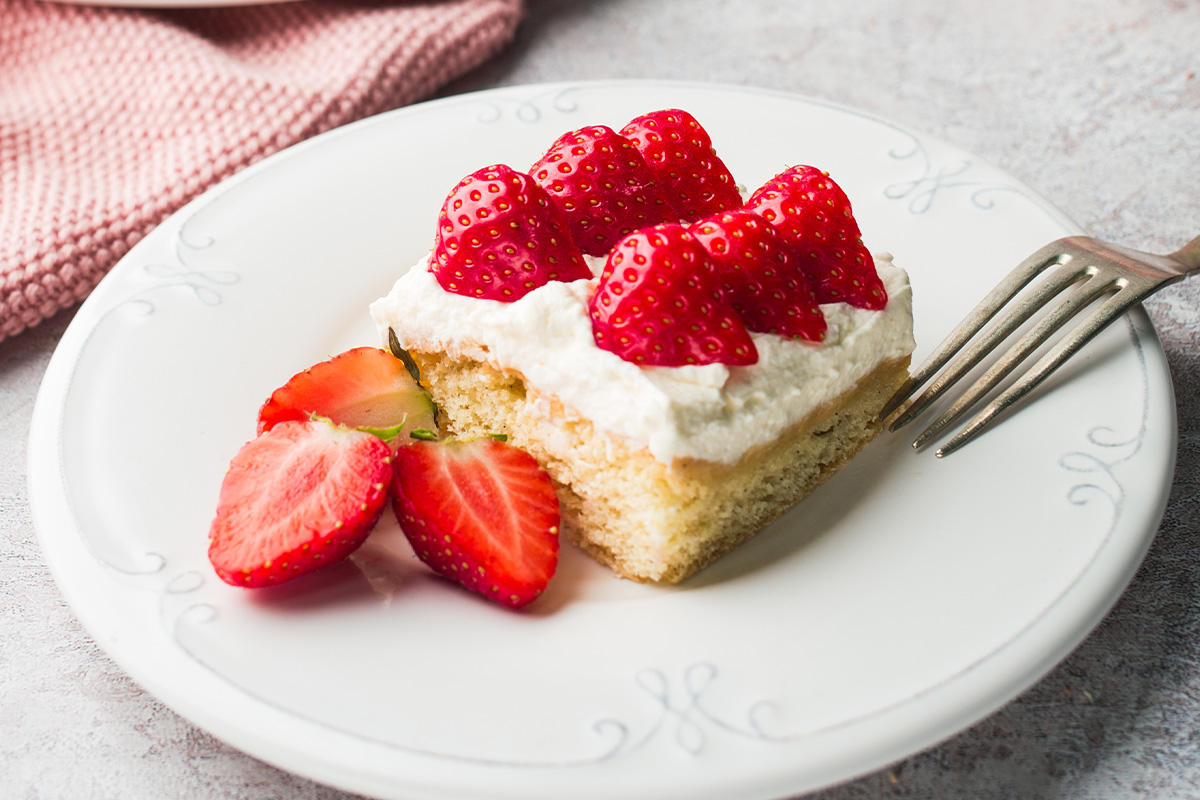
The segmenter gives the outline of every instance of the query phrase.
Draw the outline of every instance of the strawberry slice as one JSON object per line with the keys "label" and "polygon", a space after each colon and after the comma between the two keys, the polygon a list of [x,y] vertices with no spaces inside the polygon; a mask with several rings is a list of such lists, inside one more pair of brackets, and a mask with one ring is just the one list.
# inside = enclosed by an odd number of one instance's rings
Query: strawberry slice
{"label": "strawberry slice", "polygon": [[560,137],[530,169],[532,177],[547,190],[562,211],[575,241],[584,253],[598,256],[607,254],[618,240],[635,230],[663,222],[679,220],[679,214],[670,204],[639,151],[629,141],[606,126],[591,126],[567,133]]}
{"label": "strawberry slice", "polygon": [[342,559],[363,543],[385,506],[392,467],[392,451],[379,437],[319,421],[282,422],[243,446],[233,459],[221,487],[216,514],[210,529],[209,559],[221,579],[234,586],[263,587],[286,581]]}
{"label": "strawberry slice", "polygon": [[684,220],[698,220],[717,213],[742,207],[742,200],[732,174],[716,153],[709,134],[691,114],[679,109],[665,109],[640,116],[631,121],[620,131],[642,154],[654,175]]}
{"label": "strawberry slice", "polygon": [[[434,405],[427,392],[418,385],[402,361],[386,350],[373,347],[360,347],[345,352],[296,374],[272,394],[259,410],[258,432],[263,433],[281,422],[308,420],[314,415],[326,418],[334,423],[353,428],[391,429],[402,424],[405,432],[421,429],[436,430]],[[408,437],[396,437],[397,444]]]}
{"label": "strawberry slice", "polygon": [[776,176],[753,193],[745,207],[761,216],[776,227],[792,245],[801,268],[812,281],[819,303],[846,302],[856,307],[879,311],[887,306],[887,293],[877,274],[872,256],[863,244],[860,231],[845,193],[826,173],[814,167],[801,165],[791,168]]}
{"label": "strawberry slice", "polygon": [[721,290],[716,264],[697,240],[682,225],[671,223],[640,230],[624,238],[611,253],[588,307],[597,346],[633,363],[648,366],[676,366],[709,364],[746,365],[757,362],[758,353],[741,319]]}
{"label": "strawberry slice", "polygon": [[532,455],[492,438],[415,443],[397,453],[392,488],[393,508],[405,534],[419,558],[437,572],[492,601],[516,608],[531,602],[543,592],[556,569],[559,551],[559,505],[553,484]]}
{"label": "strawberry slice", "polygon": [[727,296],[749,330],[817,342],[824,340],[826,322],[810,282],[792,256],[793,251],[778,230],[755,213],[741,209],[714,215],[691,226],[689,230],[713,258]]}
{"label": "strawberry slice", "polygon": [[474,172],[461,180],[449,194],[440,213],[430,268],[445,291],[468,296],[510,302],[553,280],[571,281],[593,277],[578,248],[573,242],[562,215],[543,188],[529,176],[504,165],[493,165]]}

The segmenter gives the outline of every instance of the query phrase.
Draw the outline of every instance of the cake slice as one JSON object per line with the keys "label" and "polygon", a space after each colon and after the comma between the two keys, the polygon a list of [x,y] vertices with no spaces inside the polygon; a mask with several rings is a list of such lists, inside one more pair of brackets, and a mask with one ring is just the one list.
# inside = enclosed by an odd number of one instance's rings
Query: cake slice
{"label": "cake slice", "polygon": [[[624,578],[648,582],[680,582],[751,537],[839,469],[878,433],[877,411],[905,378],[913,345],[911,301],[907,275],[886,255],[867,255],[843,193],[823,172],[807,167],[789,169],[752,194],[742,210],[729,211],[726,197],[710,216],[689,225],[666,223],[627,233],[606,256],[583,256],[573,245],[558,206],[581,201],[568,181],[550,196],[519,173],[498,164],[468,176],[447,198],[431,254],[413,267],[370,309],[383,341],[409,354],[438,407],[442,430],[460,437],[502,434],[541,463],[558,488],[564,531],[571,540]],[[723,258],[751,233],[764,240],[734,259]],[[675,187],[672,192],[698,197],[706,193]]]}

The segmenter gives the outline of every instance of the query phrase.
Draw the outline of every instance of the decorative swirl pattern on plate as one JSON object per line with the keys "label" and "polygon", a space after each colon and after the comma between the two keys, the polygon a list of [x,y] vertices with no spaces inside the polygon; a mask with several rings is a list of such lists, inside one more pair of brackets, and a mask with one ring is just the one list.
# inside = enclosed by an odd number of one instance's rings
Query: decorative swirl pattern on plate
{"label": "decorative swirl pattern on plate", "polygon": [[485,110],[478,117],[479,122],[485,124],[495,124],[505,119],[508,112],[519,122],[529,124],[540,122],[547,108],[567,115],[578,111],[578,104],[566,98],[576,89],[566,88],[533,95],[529,97],[497,97],[488,102],[483,103]]}
{"label": "decorative swirl pattern on plate", "polygon": [[638,749],[664,734],[673,733],[671,738],[678,747],[693,755],[700,755],[707,746],[709,731],[714,731],[744,739],[766,741],[772,738],[764,732],[754,718],[758,710],[769,707],[769,703],[758,703],[746,712],[747,724],[743,726],[734,723],[710,710],[703,703],[704,695],[719,676],[717,666],[707,662],[699,662],[685,669],[682,677],[683,703],[676,703],[669,678],[659,669],[643,669],[635,678],[637,685],[652,698],[661,711],[659,719],[643,737],[630,745],[629,750]]}
{"label": "decorative swirl pattern on plate", "polygon": [[144,313],[153,314],[157,306],[146,296],[163,289],[180,288],[188,290],[198,301],[207,306],[218,306],[224,298],[218,288],[234,285],[240,281],[240,274],[227,270],[206,270],[195,267],[190,263],[191,255],[214,246],[214,240],[210,237],[189,238],[189,219],[181,225],[176,237],[174,263],[153,262],[143,265],[142,272],[158,282],[153,286],[144,289],[126,299],[125,304],[141,306]]}
{"label": "decorative swirl pattern on plate", "polygon": [[[155,280],[154,284],[136,291],[111,306],[98,318],[76,356],[71,369],[73,374],[78,368],[79,361],[100,328],[118,309],[135,308],[144,316],[152,316],[158,307],[150,296],[165,289],[183,288],[202,304],[211,307],[221,305],[223,297],[218,288],[237,284],[241,278],[238,274],[227,270],[204,270],[191,264],[192,254],[213,247],[214,241],[211,237],[197,235],[189,229],[195,215],[181,221],[173,245],[175,258],[173,263],[153,262],[142,265],[142,273]],[[132,579],[139,579],[151,576],[161,578],[166,574],[167,560],[162,554],[148,551],[133,557],[145,563],[130,565],[118,564],[89,538],[89,527],[80,519],[69,492],[67,501],[84,545],[95,559],[116,574]],[[64,422],[59,420],[60,462],[64,458],[62,450],[66,438],[62,433]]]}
{"label": "decorative swirl pattern on plate", "polygon": [[1147,432],[1147,418],[1149,407],[1145,355],[1142,343],[1133,327],[1129,324],[1130,343],[1137,357],[1143,380],[1142,414],[1138,427],[1132,435],[1126,438],[1117,438],[1114,430],[1107,426],[1095,426],[1088,433],[1088,443],[1099,450],[1095,452],[1075,451],[1064,454],[1058,464],[1068,471],[1093,478],[1074,485],[1068,491],[1068,500],[1075,505],[1085,505],[1098,496],[1111,504],[1114,517],[1104,539],[1110,537],[1124,509],[1126,492],[1115,470],[1118,465],[1131,459],[1140,451]]}
{"label": "decorative swirl pattern on plate", "polygon": [[975,164],[967,159],[961,159],[957,163],[945,164],[935,168],[924,144],[918,137],[906,133],[912,143],[908,149],[893,148],[887,152],[890,157],[903,162],[914,158],[920,169],[920,174],[914,179],[893,183],[885,188],[884,196],[892,200],[908,200],[908,210],[914,214],[924,214],[932,208],[935,199],[940,192],[951,189],[970,189],[969,199],[974,206],[983,210],[993,209],[995,205],[992,195],[999,192],[1008,192],[1026,196],[1019,188],[1007,183],[959,180],[974,168]]}

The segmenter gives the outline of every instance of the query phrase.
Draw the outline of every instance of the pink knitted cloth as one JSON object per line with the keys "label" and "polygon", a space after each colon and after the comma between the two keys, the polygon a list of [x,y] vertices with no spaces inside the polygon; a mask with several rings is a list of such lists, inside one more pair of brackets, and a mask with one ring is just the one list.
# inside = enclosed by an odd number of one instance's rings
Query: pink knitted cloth
{"label": "pink knitted cloth", "polygon": [[58,5],[37,0],[0,0],[0,340],[13,335],[80,301],[131,246],[174,210],[214,183],[277,150],[338,125],[427,97],[438,87],[494,54],[512,38],[520,12],[520,0],[451,0],[419,2],[338,2],[318,0],[277,5],[154,11]]}

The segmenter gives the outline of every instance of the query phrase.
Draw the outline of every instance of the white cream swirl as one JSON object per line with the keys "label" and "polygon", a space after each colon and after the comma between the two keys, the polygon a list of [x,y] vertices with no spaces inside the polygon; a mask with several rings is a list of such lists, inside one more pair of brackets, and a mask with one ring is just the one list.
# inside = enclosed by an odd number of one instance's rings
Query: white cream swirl
{"label": "white cream swirl", "polygon": [[685,457],[732,464],[752,446],[771,440],[814,409],[845,393],[883,361],[905,356],[913,350],[911,296],[907,275],[885,254],[876,257],[876,266],[890,298],[884,311],[866,311],[839,302],[822,306],[828,325],[826,340],[818,345],[767,334],[751,334],[760,355],[756,365],[732,368],[720,364],[672,368],[637,366],[595,346],[586,305],[596,280],[550,283],[511,303],[466,297],[443,291],[423,260],[400,278],[388,295],[370,306],[384,344],[390,327],[405,348],[476,360],[519,373],[538,394],[552,396],[605,432],[626,438],[633,447],[645,446],[662,463]]}

